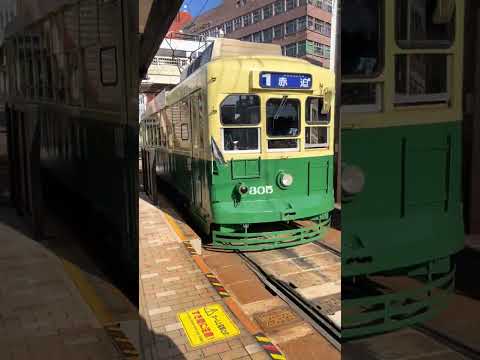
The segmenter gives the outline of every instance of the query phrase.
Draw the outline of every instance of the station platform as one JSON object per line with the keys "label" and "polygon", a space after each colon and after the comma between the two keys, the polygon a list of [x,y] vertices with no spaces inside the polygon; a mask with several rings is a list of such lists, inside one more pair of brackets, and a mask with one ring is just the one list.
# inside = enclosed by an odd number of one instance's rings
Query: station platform
{"label": "station platform", "polygon": [[0,358],[9,360],[32,359],[83,359],[138,359],[138,354],[135,343],[138,339],[138,318],[135,308],[120,294],[102,279],[86,272],[78,267],[73,260],[59,256],[53,251],[30,237],[21,220],[12,208],[0,205],[0,280],[2,285],[0,289]]}
{"label": "station platform", "polygon": [[[140,259],[140,314],[142,319],[141,344],[143,359],[147,360],[166,359],[207,359],[211,360],[242,359],[258,360],[271,358],[257,343],[255,338],[224,303],[221,296],[200,269],[187,248],[168,222],[165,213],[141,198],[139,207],[140,217],[140,245],[139,249]],[[193,317],[182,323],[180,314],[193,310],[207,307],[221,309],[223,325],[228,329],[225,333],[208,332],[199,336],[195,332],[198,328],[188,329],[188,323]],[[207,315],[203,310],[201,315]]]}
{"label": "station platform", "polygon": [[[140,309],[143,326],[141,333],[143,355],[145,359],[214,359],[218,360],[235,359],[327,359],[340,359],[340,353],[335,349],[305,321],[293,312],[284,301],[267,290],[262,282],[245,265],[237,254],[211,251],[199,247],[200,239],[164,197],[160,196],[158,207],[153,206],[145,199],[140,199]],[[238,330],[230,337],[197,335],[201,327],[190,324],[196,319],[190,315],[200,308],[207,309],[211,306],[219,306],[225,315],[224,320]]]}

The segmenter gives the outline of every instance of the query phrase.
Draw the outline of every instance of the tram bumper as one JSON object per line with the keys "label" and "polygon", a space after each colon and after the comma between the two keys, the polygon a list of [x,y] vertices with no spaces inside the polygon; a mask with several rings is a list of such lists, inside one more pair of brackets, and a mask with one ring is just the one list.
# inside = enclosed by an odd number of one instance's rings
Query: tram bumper
{"label": "tram bumper", "polygon": [[[287,201],[277,199],[273,200],[266,200],[250,201],[236,207],[226,203],[220,203],[214,204],[215,223],[219,228],[212,231],[213,247],[228,250],[251,251],[266,250],[278,248],[295,246],[319,240],[323,238],[330,224],[329,205],[317,199],[306,202],[302,202],[291,199]],[[293,221],[309,219],[308,225],[296,226]]]}
{"label": "tram bumper", "polygon": [[298,227],[293,229],[276,231],[250,232],[240,232],[220,230],[216,230],[212,231],[212,247],[225,250],[254,251],[275,249],[295,246],[321,240],[327,231],[330,219],[324,219],[307,227]]}

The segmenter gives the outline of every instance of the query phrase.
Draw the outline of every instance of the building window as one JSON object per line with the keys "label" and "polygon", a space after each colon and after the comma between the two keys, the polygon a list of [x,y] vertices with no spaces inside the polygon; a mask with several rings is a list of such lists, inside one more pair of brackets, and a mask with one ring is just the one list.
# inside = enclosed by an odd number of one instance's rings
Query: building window
{"label": "building window", "polygon": [[272,42],[273,38],[273,28],[269,28],[264,30],[263,31],[263,42],[268,43]]}
{"label": "building window", "polygon": [[287,35],[292,34],[296,32],[296,27],[297,19],[290,21],[286,23],[286,27],[285,34]]}
{"label": "building window", "polygon": [[253,34],[253,42],[257,42],[258,43],[262,42],[262,32],[257,32]]}
{"label": "building window", "polygon": [[240,29],[242,26],[242,19],[243,18],[239,17],[235,19],[234,20],[234,31]]}
{"label": "building window", "polygon": [[308,17],[308,22],[307,22],[309,31],[310,30],[315,31],[325,36],[331,37],[331,25],[328,23],[319,19],[309,16]]}
{"label": "building window", "polygon": [[252,24],[252,14],[250,13],[248,14],[247,14],[242,17],[243,19],[243,26],[248,26]]}
{"label": "building window", "polygon": [[267,19],[273,16],[273,8],[272,4],[268,5],[263,8],[263,19]]}
{"label": "building window", "polygon": [[242,41],[246,41],[251,42],[252,40],[252,34],[250,34],[246,36],[241,39]]}
{"label": "building window", "polygon": [[261,9],[260,9],[253,11],[253,23],[257,23],[261,21],[262,19],[262,13]]}
{"label": "building window", "polygon": [[287,11],[292,9],[296,7],[297,5],[297,0],[286,0],[286,9]]}
{"label": "building window", "polygon": [[296,57],[297,55],[297,43],[293,43],[285,46],[285,55],[287,56]]}
{"label": "building window", "polygon": [[302,42],[298,42],[297,47],[297,56],[300,57],[305,56],[307,52],[306,51],[306,41],[300,41]]}
{"label": "building window", "polygon": [[297,31],[302,31],[306,29],[307,18],[306,17],[302,17],[297,19]]}
{"label": "building window", "polygon": [[277,15],[278,15],[284,12],[285,10],[285,1],[283,0],[279,0],[274,3],[274,14]]}
{"label": "building window", "polygon": [[283,38],[284,32],[284,24],[279,24],[281,25],[276,25],[274,28],[274,39],[279,39]]}
{"label": "building window", "polygon": [[225,34],[229,34],[229,33],[233,32],[233,21],[229,21],[225,23]]}
{"label": "building window", "polygon": [[308,4],[312,5],[319,8],[331,13],[332,11],[332,0],[308,0]]}
{"label": "building window", "polygon": [[307,43],[307,54],[328,58],[330,58],[330,47],[327,45],[322,44],[317,42],[308,40]]}

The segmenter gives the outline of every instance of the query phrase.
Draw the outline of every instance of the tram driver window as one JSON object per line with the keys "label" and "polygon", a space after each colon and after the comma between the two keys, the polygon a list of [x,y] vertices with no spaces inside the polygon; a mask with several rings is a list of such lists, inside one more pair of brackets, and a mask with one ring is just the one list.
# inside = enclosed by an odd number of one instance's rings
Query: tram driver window
{"label": "tram driver window", "polygon": [[266,102],[267,118],[267,134],[270,136],[298,136],[300,131],[299,127],[300,123],[300,102],[295,99],[289,99],[286,97],[279,99],[271,99]]}
{"label": "tram driver window", "polygon": [[397,0],[396,39],[400,47],[408,48],[447,48],[452,45],[454,37],[454,24],[455,0]]}
{"label": "tram driver window", "polygon": [[381,13],[383,6],[383,0],[351,0],[342,2],[342,13],[341,66],[343,76],[356,77],[375,77],[381,70],[382,63],[381,24]]}
{"label": "tram driver window", "polygon": [[251,126],[259,125],[260,121],[260,98],[256,95],[251,95],[230,95],[225,98],[221,105],[221,124],[227,127],[222,129],[223,135],[224,151],[259,151],[259,138],[260,128]]}
{"label": "tram driver window", "polygon": [[260,98],[256,95],[230,95],[225,98],[221,105],[221,122],[225,125],[255,125],[259,123],[260,119]]}

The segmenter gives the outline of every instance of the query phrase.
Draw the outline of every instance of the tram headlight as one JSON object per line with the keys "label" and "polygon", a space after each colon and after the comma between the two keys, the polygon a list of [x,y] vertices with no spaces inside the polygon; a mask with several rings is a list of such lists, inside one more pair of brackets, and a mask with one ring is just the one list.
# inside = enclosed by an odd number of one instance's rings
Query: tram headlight
{"label": "tram headlight", "polygon": [[248,193],[249,189],[245,184],[241,183],[239,183],[236,187],[237,192],[241,195],[246,195]]}
{"label": "tram headlight", "polygon": [[285,188],[290,187],[293,183],[294,180],[293,175],[290,175],[292,174],[281,172],[278,177],[278,182],[280,186],[280,187]]}
{"label": "tram headlight", "polygon": [[342,168],[341,181],[341,185],[343,190],[349,194],[357,194],[363,191],[365,184],[365,175],[362,169],[355,165],[344,165]]}

